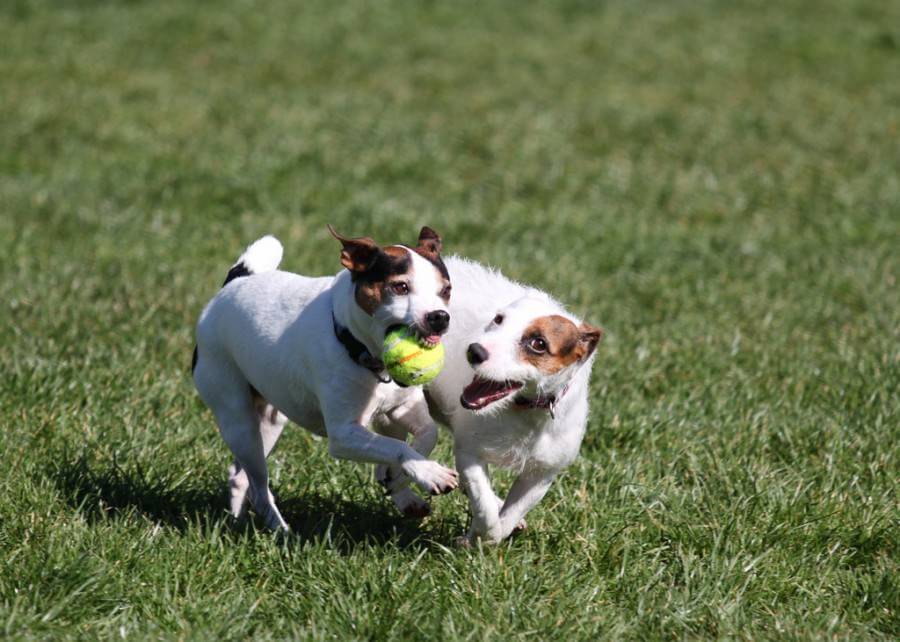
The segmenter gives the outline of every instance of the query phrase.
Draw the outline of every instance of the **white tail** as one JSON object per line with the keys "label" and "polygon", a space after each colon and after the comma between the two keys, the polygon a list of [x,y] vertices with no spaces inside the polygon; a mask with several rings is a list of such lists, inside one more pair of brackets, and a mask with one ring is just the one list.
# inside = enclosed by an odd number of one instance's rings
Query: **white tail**
{"label": "white tail", "polygon": [[283,253],[282,244],[273,236],[267,235],[252,243],[232,266],[223,282],[223,286],[237,278],[275,270],[280,263]]}
{"label": "white tail", "polygon": [[283,254],[283,246],[274,236],[268,235],[259,239],[250,245],[238,260],[236,264],[243,264],[247,271],[252,274],[276,270],[281,261]]}

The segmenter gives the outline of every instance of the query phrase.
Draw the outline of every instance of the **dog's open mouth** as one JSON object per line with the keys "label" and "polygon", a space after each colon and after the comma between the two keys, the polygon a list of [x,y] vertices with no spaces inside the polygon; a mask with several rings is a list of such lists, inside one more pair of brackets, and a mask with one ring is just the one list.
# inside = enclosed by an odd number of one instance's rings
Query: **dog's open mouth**
{"label": "dog's open mouth", "polygon": [[441,343],[441,335],[435,334],[428,334],[416,325],[409,326],[405,326],[401,324],[397,324],[389,327],[387,333],[403,328],[407,328],[410,334],[414,335],[416,340],[425,348],[432,348]]}
{"label": "dog's open mouth", "polygon": [[493,381],[476,376],[470,384],[463,391],[460,400],[463,407],[472,410],[480,410],[491,404],[504,398],[523,387],[523,383],[511,381]]}
{"label": "dog's open mouth", "polygon": [[420,343],[424,344],[427,347],[433,347],[437,345],[441,342],[441,336],[436,334],[428,335],[423,335],[418,333],[416,335]]}

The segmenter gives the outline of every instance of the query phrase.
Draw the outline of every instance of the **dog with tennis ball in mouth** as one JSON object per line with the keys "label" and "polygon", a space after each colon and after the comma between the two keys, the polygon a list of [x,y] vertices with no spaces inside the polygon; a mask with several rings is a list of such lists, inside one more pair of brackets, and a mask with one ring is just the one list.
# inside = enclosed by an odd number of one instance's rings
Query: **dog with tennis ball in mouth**
{"label": "dog with tennis ball in mouth", "polygon": [[[602,330],[578,319],[545,292],[510,281],[498,272],[464,259],[450,256],[445,263],[454,287],[454,297],[449,308],[454,323],[445,338],[446,366],[427,390],[433,414],[449,426],[453,432],[456,467],[470,502],[471,528],[461,543],[470,545],[477,539],[494,544],[525,527],[524,516],[543,498],[557,474],[567,467],[577,456],[587,423],[589,374]],[[510,469],[519,473],[504,500],[495,495],[489,474],[489,465]]]}
{"label": "dog with tennis ball in mouth", "polygon": [[[437,441],[437,427],[429,413],[421,387],[397,385],[382,360],[386,336],[401,328],[400,341],[391,340],[390,350],[409,351],[411,341],[426,350],[438,345],[449,326],[450,283],[441,255],[442,239],[432,228],[422,227],[416,246],[395,245],[379,246],[370,237],[347,238],[328,227],[341,246],[340,260],[344,269],[335,276],[311,278],[278,270],[283,246],[271,235],[254,242],[230,269],[222,288],[203,310],[197,325],[197,342],[192,367],[194,382],[201,398],[211,408],[222,436],[234,456],[229,479],[232,514],[241,516],[247,499],[268,528],[289,530],[269,489],[267,460],[288,419],[327,439],[332,457],[377,464],[377,473],[399,510],[408,516],[421,517],[430,513],[429,503],[409,488],[410,482],[432,496],[451,491],[458,485],[457,472],[427,458]],[[413,351],[422,363],[413,368],[410,361],[396,370],[397,375],[419,383],[417,376],[442,354]],[[413,438],[410,446],[404,441],[409,433]]]}

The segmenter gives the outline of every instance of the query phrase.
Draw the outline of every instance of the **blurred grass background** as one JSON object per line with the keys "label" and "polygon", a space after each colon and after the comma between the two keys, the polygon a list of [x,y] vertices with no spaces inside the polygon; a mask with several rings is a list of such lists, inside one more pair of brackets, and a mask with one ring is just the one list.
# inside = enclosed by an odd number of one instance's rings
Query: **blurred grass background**
{"label": "blurred grass background", "polygon": [[[4,321],[0,326],[0,454],[8,467],[0,482],[0,623],[11,638],[407,639],[894,638],[900,634],[898,466],[900,157],[900,4],[876,1],[436,3],[9,0],[0,5],[0,279]],[[194,320],[244,245],[267,232],[285,242],[284,268],[316,275],[340,267],[326,221],[346,233],[411,243],[422,223],[440,230],[447,249],[502,268],[507,275],[544,287],[608,331],[595,366],[591,421],[580,459],[532,515],[527,534],[494,550],[455,550],[467,517],[462,496],[439,499],[435,515],[420,526],[395,517],[361,466],[336,462],[302,430],[290,429],[273,460],[274,485],[297,536],[289,543],[231,524],[224,513],[226,451],[188,378]],[[437,455],[451,459],[445,434]]]}

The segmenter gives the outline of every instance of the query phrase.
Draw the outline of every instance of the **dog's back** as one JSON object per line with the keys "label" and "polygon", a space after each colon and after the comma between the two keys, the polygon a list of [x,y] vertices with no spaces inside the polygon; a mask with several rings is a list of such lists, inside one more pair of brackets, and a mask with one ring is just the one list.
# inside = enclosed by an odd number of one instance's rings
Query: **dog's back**
{"label": "dog's back", "polygon": [[321,421],[316,412],[301,412],[296,406],[308,406],[291,399],[299,394],[306,400],[314,399],[314,390],[301,394],[309,382],[289,376],[299,360],[316,361],[327,357],[319,353],[327,348],[328,343],[308,341],[311,336],[328,336],[331,331],[330,299],[327,292],[336,277],[309,277],[277,270],[282,254],[281,244],[273,237],[267,236],[253,243],[230,269],[222,287],[202,311],[197,324],[197,347],[194,367],[205,359],[217,362],[216,372],[222,373],[221,362],[232,363],[256,390],[266,389],[267,399],[297,421],[305,421],[306,428],[322,433]]}

